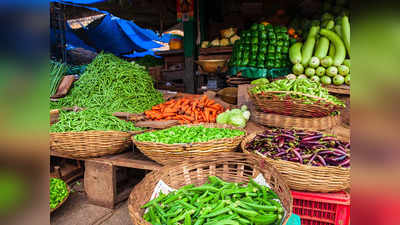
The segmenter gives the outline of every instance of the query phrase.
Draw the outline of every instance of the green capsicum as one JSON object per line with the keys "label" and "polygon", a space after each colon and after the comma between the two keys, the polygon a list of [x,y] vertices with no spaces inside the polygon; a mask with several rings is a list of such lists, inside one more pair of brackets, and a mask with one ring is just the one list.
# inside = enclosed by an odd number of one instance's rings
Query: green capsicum
{"label": "green capsicum", "polygon": [[271,45],[269,45],[268,48],[268,53],[275,53],[276,49],[275,50],[275,46]]}

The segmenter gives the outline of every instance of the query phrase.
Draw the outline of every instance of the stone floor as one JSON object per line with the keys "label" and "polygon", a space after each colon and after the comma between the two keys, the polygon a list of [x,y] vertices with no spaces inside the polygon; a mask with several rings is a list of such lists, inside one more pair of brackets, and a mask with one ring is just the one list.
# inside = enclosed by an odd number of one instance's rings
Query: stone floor
{"label": "stone floor", "polygon": [[58,209],[51,214],[51,225],[131,225],[132,223],[129,216],[127,204],[127,200],[121,203],[113,210],[93,205],[88,202],[83,187],[82,181],[78,181],[78,182],[71,186],[72,190],[68,200]]}

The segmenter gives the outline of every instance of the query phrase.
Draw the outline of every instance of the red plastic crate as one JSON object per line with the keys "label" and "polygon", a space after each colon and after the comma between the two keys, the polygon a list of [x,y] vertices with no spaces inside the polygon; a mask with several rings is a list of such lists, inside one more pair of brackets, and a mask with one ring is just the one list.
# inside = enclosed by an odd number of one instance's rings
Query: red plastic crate
{"label": "red plastic crate", "polygon": [[350,196],[347,192],[329,193],[318,193],[306,192],[292,191],[293,201],[293,213],[294,213],[300,216],[302,225],[350,225]]}

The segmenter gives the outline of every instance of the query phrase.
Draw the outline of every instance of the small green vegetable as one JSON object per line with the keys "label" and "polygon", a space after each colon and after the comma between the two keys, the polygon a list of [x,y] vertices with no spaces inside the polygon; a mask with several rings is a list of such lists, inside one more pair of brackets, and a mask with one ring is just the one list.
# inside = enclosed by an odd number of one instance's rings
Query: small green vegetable
{"label": "small green vegetable", "polygon": [[170,128],[152,132],[148,132],[141,134],[137,135],[134,137],[137,141],[152,142],[162,143],[169,144],[188,143],[201,142],[206,142],[212,140],[226,138],[231,138],[242,135],[245,133],[239,130],[222,128],[208,128],[201,126],[186,127],[188,126],[175,126]]}
{"label": "small green vegetable", "polygon": [[57,207],[68,195],[68,191],[66,183],[62,180],[57,178],[50,178],[50,209],[53,209]]}

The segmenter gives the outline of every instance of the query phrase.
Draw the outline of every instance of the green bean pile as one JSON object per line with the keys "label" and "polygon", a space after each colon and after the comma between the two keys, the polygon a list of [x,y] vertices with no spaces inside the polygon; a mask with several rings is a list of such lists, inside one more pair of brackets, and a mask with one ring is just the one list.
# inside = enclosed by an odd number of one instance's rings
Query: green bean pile
{"label": "green bean pile", "polygon": [[76,112],[70,112],[60,111],[59,117],[59,121],[50,127],[50,132],[62,132],[81,131],[100,130],[105,131],[109,130],[122,131],[133,131],[140,130],[140,128],[135,127],[133,123],[122,120],[116,117],[111,115],[103,110],[97,109],[87,109],[82,111]]}
{"label": "green bean pile", "polygon": [[[258,85],[252,88],[251,91],[252,93],[257,94],[264,92],[271,91],[286,91],[299,92],[319,97],[327,100],[337,105],[344,106],[346,105],[341,101],[335,97],[329,94],[328,90],[320,85],[320,83],[308,80],[309,79],[295,79],[291,80],[287,79],[281,79],[275,81],[268,84]],[[291,94],[291,98],[300,98],[307,103],[311,104],[317,101],[317,100],[313,98],[295,94]],[[276,96],[285,96],[285,94],[276,94]]]}
{"label": "green bean pile", "polygon": [[142,218],[154,225],[160,224],[207,225],[232,225],[249,224],[264,225],[281,224],[284,214],[284,210],[281,204],[277,201],[279,198],[275,192],[268,187],[260,185],[251,179],[247,186],[243,186],[236,183],[232,183],[226,182],[214,176],[210,176],[207,183],[197,187],[192,184],[183,187],[176,191],[172,192],[167,195],[160,193],[159,197],[152,200],[143,205],[142,208],[148,208],[148,210]]}
{"label": "green bean pile", "polygon": [[161,130],[152,132],[148,132],[135,136],[135,140],[146,142],[152,142],[170,144],[190,143],[199,142],[206,142],[211,140],[227,138],[232,138],[237,136],[244,135],[244,132],[240,130],[221,128],[208,128],[201,126],[186,127],[188,126],[177,126],[166,129]]}
{"label": "green bean pile", "polygon": [[141,113],[162,102],[162,94],[154,88],[152,80],[145,68],[135,63],[131,63],[123,60],[111,54],[107,54],[101,53],[94,59],[92,63],[88,65],[85,71],[77,82],[74,83],[74,87],[71,90],[69,95],[57,102],[51,102],[51,108],[71,107],[76,106],[87,108],[104,108],[108,113],[119,112]]}

